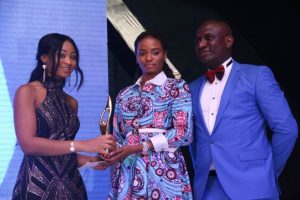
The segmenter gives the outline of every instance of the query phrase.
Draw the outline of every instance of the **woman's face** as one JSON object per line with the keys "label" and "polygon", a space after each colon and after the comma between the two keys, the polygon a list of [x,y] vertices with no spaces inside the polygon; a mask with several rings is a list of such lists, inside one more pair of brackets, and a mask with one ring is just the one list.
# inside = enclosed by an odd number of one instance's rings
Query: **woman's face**
{"label": "woman's face", "polygon": [[164,62],[166,58],[166,52],[163,48],[159,40],[154,38],[150,36],[147,36],[140,41],[137,46],[136,56],[137,62],[139,65],[143,73],[143,75],[147,75],[153,77],[161,72],[163,69]]}
{"label": "woman's face", "polygon": [[[60,79],[64,79],[69,77],[75,68],[77,64],[76,55],[77,57],[74,47],[71,42],[67,41],[66,40],[63,44],[61,51],[60,59],[56,56],[56,61],[58,61],[59,59],[59,62],[56,73],[56,78]],[[51,75],[51,67],[48,67],[52,65],[50,63],[47,67],[48,74]]]}

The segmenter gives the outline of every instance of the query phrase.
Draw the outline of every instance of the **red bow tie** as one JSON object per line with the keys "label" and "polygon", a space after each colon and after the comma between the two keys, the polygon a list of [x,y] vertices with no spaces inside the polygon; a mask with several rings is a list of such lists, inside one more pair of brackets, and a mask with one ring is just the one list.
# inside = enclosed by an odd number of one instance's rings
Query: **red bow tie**
{"label": "red bow tie", "polygon": [[225,70],[223,66],[221,66],[223,65],[219,66],[211,70],[208,70],[205,74],[205,76],[210,83],[213,83],[215,79],[215,75],[220,81],[223,77],[224,73]]}

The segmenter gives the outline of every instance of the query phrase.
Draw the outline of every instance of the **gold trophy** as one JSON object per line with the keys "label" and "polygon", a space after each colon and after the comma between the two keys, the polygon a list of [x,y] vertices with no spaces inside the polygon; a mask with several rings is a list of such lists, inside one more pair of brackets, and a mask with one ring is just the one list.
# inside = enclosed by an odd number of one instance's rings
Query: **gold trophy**
{"label": "gold trophy", "polygon": [[[101,134],[104,135],[109,134],[109,124],[112,111],[112,102],[110,96],[108,96],[108,100],[105,108],[101,115],[99,123]],[[81,168],[90,167],[95,167],[99,165],[101,165],[106,162],[101,158],[99,154],[98,153],[98,157],[93,157],[86,163],[82,166],[81,167]],[[105,150],[108,154],[108,149],[106,149]]]}
{"label": "gold trophy", "polygon": [[[100,131],[102,135],[104,135],[109,134],[110,118],[111,118],[112,108],[112,102],[110,96],[108,96],[108,100],[106,106],[101,115],[99,122]],[[108,149],[106,149],[106,152],[108,152]]]}

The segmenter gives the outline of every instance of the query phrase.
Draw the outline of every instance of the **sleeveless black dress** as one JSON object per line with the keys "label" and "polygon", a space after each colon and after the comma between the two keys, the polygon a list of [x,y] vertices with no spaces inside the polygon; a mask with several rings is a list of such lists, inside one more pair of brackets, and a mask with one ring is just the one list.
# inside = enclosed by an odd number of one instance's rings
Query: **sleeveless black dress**
{"label": "sleeveless black dress", "polygon": [[[77,164],[76,153],[57,156],[44,156],[24,155],[24,156],[13,192],[13,196],[12,199],[29,200],[43,199],[64,200],[77,200],[88,199],[82,178],[77,168]],[[79,120],[77,115],[71,106],[67,101],[66,94],[63,90],[63,82],[51,79],[44,84],[47,90],[47,94],[43,103],[36,108],[37,122],[37,136],[54,140],[70,140],[74,139],[80,125]]]}

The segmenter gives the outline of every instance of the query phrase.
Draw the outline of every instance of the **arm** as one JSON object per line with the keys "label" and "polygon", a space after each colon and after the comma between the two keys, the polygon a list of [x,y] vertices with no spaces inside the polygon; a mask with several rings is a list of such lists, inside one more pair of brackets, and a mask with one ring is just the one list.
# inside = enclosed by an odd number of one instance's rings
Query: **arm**
{"label": "arm", "polygon": [[278,176],[283,169],[294,147],[298,132],[298,126],[294,117],[293,116],[283,92],[276,81],[272,72],[269,68],[263,67],[258,75],[256,86],[257,98],[258,104],[272,132],[272,148],[276,172]]}
{"label": "arm", "polygon": [[[35,109],[35,104],[37,100],[36,94],[38,90],[28,84],[20,87],[16,92],[14,103],[14,118],[16,135],[19,143],[22,149],[25,154],[38,155],[51,156],[56,155],[60,155],[70,153],[70,147],[71,141],[64,141],[50,140],[46,138],[37,137],[36,134],[37,129],[37,125]],[[114,145],[114,141],[112,136],[101,136],[96,138],[88,140],[82,141],[75,141],[74,144],[76,151],[93,152],[105,153],[104,148],[112,149]]]}
{"label": "arm", "polygon": [[[117,141],[120,146],[120,148],[115,151],[111,152],[107,158],[103,158],[113,163],[122,160],[128,156],[128,155],[136,153],[141,153],[143,150],[143,144],[139,144],[129,145],[123,143],[125,143],[125,139],[122,135],[122,131],[123,127],[122,122],[122,116],[120,112],[120,96],[118,95],[116,99],[114,114],[113,121],[113,134]],[[149,150],[153,150],[154,149],[152,144],[150,140],[149,142],[148,140]]]}
{"label": "arm", "polygon": [[172,120],[173,128],[169,129],[164,135],[162,134],[157,135],[151,138],[150,139],[154,147],[155,151],[163,151],[165,150],[174,151],[181,146],[189,145],[192,141],[192,116],[191,95],[187,84],[183,79],[178,83],[177,81],[178,96],[175,97],[172,106]]}
{"label": "arm", "polygon": [[[190,144],[192,140],[192,119],[191,96],[188,86],[185,81],[182,80],[181,82],[175,82],[178,84],[174,87],[177,87],[179,93],[174,99],[172,106],[172,120],[173,128],[169,129],[165,134],[159,134],[152,137],[147,141],[150,151],[174,151],[181,146]],[[133,145],[125,145],[116,151],[111,153],[109,157],[113,157],[111,161],[113,162],[118,160],[123,159],[129,155],[135,153],[141,153],[143,150],[143,143]],[[121,117],[119,113],[119,107],[118,102],[115,107],[114,128],[114,133],[117,140],[122,145],[124,141],[120,133],[120,129],[119,125],[121,125]]]}

